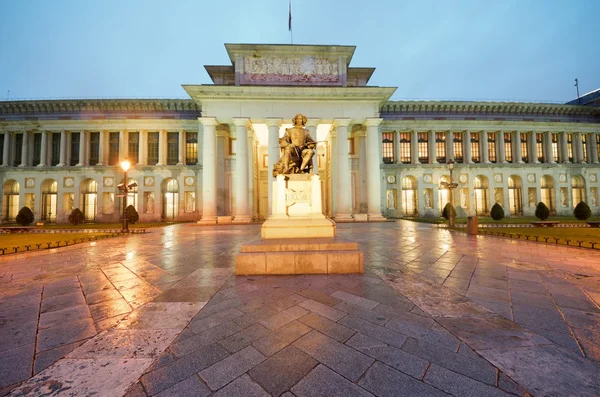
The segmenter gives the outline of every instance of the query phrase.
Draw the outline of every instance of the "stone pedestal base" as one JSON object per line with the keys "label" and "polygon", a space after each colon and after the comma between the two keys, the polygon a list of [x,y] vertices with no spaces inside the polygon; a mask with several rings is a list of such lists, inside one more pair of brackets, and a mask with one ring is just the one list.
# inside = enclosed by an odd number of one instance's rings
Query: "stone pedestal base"
{"label": "stone pedestal base", "polygon": [[359,244],[338,239],[330,239],[326,238],[316,239],[296,239],[295,240],[279,239],[264,240],[242,246],[242,252],[236,256],[236,275],[245,275],[324,274],[341,274],[364,273],[364,262],[363,253],[357,249]]}
{"label": "stone pedestal base", "polygon": [[269,219],[263,223],[261,230],[261,238],[266,239],[295,238],[331,238],[335,237],[336,227],[335,222],[323,217],[313,219],[307,218],[295,219],[291,218],[283,219]]}

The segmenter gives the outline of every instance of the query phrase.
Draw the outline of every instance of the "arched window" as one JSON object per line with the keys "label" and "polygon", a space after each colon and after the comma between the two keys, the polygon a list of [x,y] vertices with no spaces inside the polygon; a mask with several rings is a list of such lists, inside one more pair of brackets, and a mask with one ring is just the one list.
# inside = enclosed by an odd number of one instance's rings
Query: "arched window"
{"label": "arched window", "polygon": [[14,180],[9,180],[4,183],[3,189],[4,193],[3,206],[3,222],[14,222],[18,213],[19,209],[19,190],[20,188],[19,183]]}
{"label": "arched window", "polygon": [[439,206],[440,209],[443,209],[446,204],[450,202],[449,188],[448,190],[447,185],[449,182],[450,184],[450,177],[445,175],[440,178],[440,184],[438,192]]}
{"label": "arched window", "polygon": [[487,177],[481,175],[476,177],[475,176],[474,184],[475,210],[477,215],[484,215],[489,212],[488,203],[488,184]]}
{"label": "arched window", "polygon": [[42,183],[42,187],[41,220],[44,222],[56,222],[57,208],[57,181],[51,179],[47,179]]}
{"label": "arched window", "polygon": [[81,187],[81,209],[84,215],[84,220],[91,222],[95,221],[95,217],[97,210],[97,182],[92,179],[88,179],[83,181]]}
{"label": "arched window", "polygon": [[[139,212],[138,205],[138,184],[136,180],[131,178],[127,180],[128,191],[127,198],[127,206],[132,205],[133,205],[135,209]],[[122,209],[122,205],[121,203],[121,207]],[[122,184],[122,179],[121,182]]]}
{"label": "arched window", "polygon": [[554,186],[554,182],[552,176],[544,175],[541,179],[541,200],[551,211],[555,211],[555,201]]}
{"label": "arched window", "polygon": [[402,179],[402,207],[404,216],[415,216],[418,214],[417,193],[417,184],[415,178],[410,176]]}
{"label": "arched window", "polygon": [[581,175],[577,175],[572,177],[572,182],[571,180],[572,188],[572,204],[574,208],[579,202],[585,201],[585,183],[584,179]]}
{"label": "arched window", "polygon": [[174,221],[178,213],[179,195],[179,185],[176,179],[170,178],[163,183],[163,204],[162,219],[169,221]]}
{"label": "arched window", "polygon": [[522,198],[522,182],[520,177],[516,175],[513,175],[508,178],[509,202],[509,209],[512,215],[522,215],[523,211]]}

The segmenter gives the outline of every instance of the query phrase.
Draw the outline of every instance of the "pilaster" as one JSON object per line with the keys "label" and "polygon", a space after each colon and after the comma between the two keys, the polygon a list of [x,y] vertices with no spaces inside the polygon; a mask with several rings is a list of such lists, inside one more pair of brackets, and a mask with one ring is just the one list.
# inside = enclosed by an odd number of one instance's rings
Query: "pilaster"
{"label": "pilaster", "polygon": [[267,181],[268,189],[268,215],[273,214],[273,206],[272,202],[273,188],[273,178],[272,174],[274,166],[280,157],[279,134],[282,123],[282,118],[267,118],[266,122],[268,129],[268,150],[267,154],[268,162]]}
{"label": "pilaster", "polygon": [[380,167],[381,161],[379,147],[380,136],[379,127],[383,119],[379,118],[369,118],[364,122],[367,129],[366,145],[367,163],[366,161],[367,185],[367,194],[368,216],[368,220],[383,220],[381,204],[381,176]]}
{"label": "pilaster", "polygon": [[235,213],[234,222],[247,223],[251,221],[252,217],[249,204],[249,178],[247,165],[248,161],[248,130],[251,125],[249,118],[233,118],[233,122],[236,130],[236,159],[235,163],[236,175],[235,198]]}
{"label": "pilaster", "polygon": [[338,189],[337,190],[337,211],[333,216],[338,220],[352,220],[352,215],[351,180],[348,151],[348,128],[351,120],[347,118],[334,119],[334,123],[337,133],[337,137],[336,141],[337,147],[337,169],[338,171],[336,176],[334,176],[334,182],[337,178]]}
{"label": "pilaster", "polygon": [[46,167],[47,165],[48,140],[48,135],[47,131],[41,131],[41,139],[40,158],[40,162],[37,167]]}
{"label": "pilaster", "polygon": [[203,181],[202,182],[202,195],[203,199],[202,214],[202,218],[198,223],[216,224],[217,218],[217,202],[216,179],[216,133],[217,119],[214,117],[200,117],[198,119],[203,128],[202,168]]}

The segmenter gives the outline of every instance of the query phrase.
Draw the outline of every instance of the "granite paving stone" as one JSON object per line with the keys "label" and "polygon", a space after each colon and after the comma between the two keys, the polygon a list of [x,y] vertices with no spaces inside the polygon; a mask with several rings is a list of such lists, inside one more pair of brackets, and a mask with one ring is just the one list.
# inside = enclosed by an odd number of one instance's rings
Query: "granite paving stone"
{"label": "granite paving stone", "polygon": [[230,321],[208,329],[206,331],[195,334],[192,336],[178,342],[177,341],[170,346],[169,349],[174,355],[180,357],[189,353],[201,347],[209,345],[238,332],[242,330],[238,325],[231,321]]}
{"label": "granite paving stone", "polygon": [[5,351],[0,353],[0,390],[5,387],[26,380],[31,376],[34,347],[34,344],[29,344]]}
{"label": "granite paving stone", "polygon": [[91,314],[89,309],[87,305],[80,305],[67,308],[60,310],[44,313],[41,314],[39,318],[39,329],[49,328],[60,325],[65,322],[68,322],[87,318],[91,318]]}
{"label": "granite paving stone", "polygon": [[[257,341],[253,343],[253,346],[261,353],[266,356],[271,356],[295,341],[297,339],[311,331],[311,328],[298,321],[294,321],[292,322]],[[301,318],[302,319],[311,314],[309,314]]]}
{"label": "granite paving stone", "polygon": [[242,350],[216,363],[200,372],[200,376],[204,380],[211,390],[215,391],[219,389],[257,365],[266,358],[250,345]]}
{"label": "granite paving stone", "polygon": [[346,344],[375,359],[382,362],[415,378],[422,378],[428,365],[428,361],[419,357],[413,355],[362,334],[356,333]]}
{"label": "granite paving stone", "polygon": [[243,375],[238,378],[224,387],[220,390],[213,394],[213,397],[269,397],[271,396],[247,375]]}
{"label": "granite paving stone", "polygon": [[349,328],[353,329],[373,338],[377,339],[387,344],[400,348],[403,346],[407,339],[406,335],[393,331],[390,329],[376,325],[360,318],[351,315],[343,318],[339,323]]}
{"label": "granite paving stone", "polygon": [[379,304],[379,302],[361,297],[356,295],[347,293],[342,291],[337,291],[330,295],[333,297],[347,302],[367,309],[372,309]]}
{"label": "granite paving stone", "polygon": [[346,315],[346,313],[342,311],[333,308],[329,306],[313,300],[311,299],[307,299],[298,305],[302,307],[307,310],[315,313],[321,316],[329,319],[333,321],[337,321]]}
{"label": "granite paving stone", "polygon": [[496,381],[496,369],[484,359],[480,358],[476,359],[464,356],[438,347],[424,342],[409,338],[403,347],[402,350],[415,356],[417,356],[436,364],[479,381],[494,385]]}
{"label": "granite paving stone", "polygon": [[87,339],[96,335],[96,329],[92,320],[88,318],[89,319],[84,319],[66,322],[54,327],[40,330],[38,334],[36,351],[43,351],[53,349],[60,346],[73,343],[85,339]]}
{"label": "granite paving stone", "polygon": [[365,389],[380,397],[411,396],[429,396],[436,397],[446,396],[449,395],[433,387],[406,375],[386,365],[376,362],[367,372],[364,377],[360,380],[358,384]]}
{"label": "granite paving stone", "polygon": [[189,325],[190,330],[196,333],[202,332],[206,330],[219,325],[227,322],[244,315],[244,313],[234,308],[231,308],[207,317],[205,317],[198,319],[194,319]]}
{"label": "granite paving stone", "polygon": [[234,353],[240,350],[267,335],[271,332],[262,325],[257,323],[245,329],[226,338],[219,341],[218,343],[225,348],[231,353]]}
{"label": "granite paving stone", "polygon": [[[371,322],[375,324],[383,326],[391,317],[391,316],[385,313],[381,313],[377,311],[377,308],[382,305],[378,305],[374,310],[372,310],[346,302],[342,302],[334,306],[335,309],[343,311]],[[394,313],[396,312],[394,309]]]}
{"label": "granite paving stone", "polygon": [[298,319],[299,321],[316,330],[342,343],[348,340],[356,331],[314,313],[310,313]]}
{"label": "granite paving stone", "polygon": [[250,376],[269,393],[274,396],[280,396],[283,392],[287,391],[311,371],[318,363],[318,362],[308,355],[293,346],[289,346],[270,357],[249,371]]}
{"label": "granite paving stone", "polygon": [[5,327],[17,325],[25,323],[37,321],[40,311],[39,306],[27,306],[25,307],[15,308],[0,312],[0,328]]}
{"label": "granite paving stone", "polygon": [[273,331],[284,326],[301,317],[308,313],[308,311],[298,306],[294,306],[280,312],[275,315],[265,319],[263,319],[258,322],[270,330]]}
{"label": "granite paving stone", "polygon": [[60,346],[54,349],[44,351],[36,353],[34,362],[33,373],[36,374],[40,372],[56,362],[60,359],[64,357],[78,347],[87,341],[89,339],[85,339],[69,344]]}
{"label": "granite paving stone", "polygon": [[356,381],[374,361],[372,358],[316,331],[312,331],[298,340],[293,345],[345,377],[352,381]]}
{"label": "granite paving stone", "polygon": [[455,396],[476,397],[482,396],[497,397],[507,397],[511,395],[496,387],[485,384],[446,369],[433,363],[428,370],[424,378],[424,382]]}
{"label": "granite paving stone", "polygon": [[210,389],[200,380],[197,374],[195,374],[155,395],[158,397],[171,397],[188,396],[205,397],[210,395],[211,393]]}
{"label": "granite paving stone", "polygon": [[78,290],[78,292],[71,293],[45,298],[42,299],[41,312],[44,313],[63,309],[74,306],[78,306],[86,304],[84,296],[82,292]]}
{"label": "granite paving stone", "polygon": [[298,397],[374,397],[371,393],[351,382],[325,366],[321,364],[316,367],[296,385],[290,390],[294,395]]}
{"label": "granite paving stone", "polygon": [[334,306],[341,301],[337,299],[332,297],[331,296],[320,291],[319,290],[307,288],[299,292],[298,294],[305,297],[329,306]]}

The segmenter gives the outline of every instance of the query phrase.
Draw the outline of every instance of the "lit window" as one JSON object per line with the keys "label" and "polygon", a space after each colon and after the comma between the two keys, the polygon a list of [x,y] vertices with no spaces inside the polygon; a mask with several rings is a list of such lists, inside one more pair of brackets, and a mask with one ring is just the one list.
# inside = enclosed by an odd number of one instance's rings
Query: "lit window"
{"label": "lit window", "polygon": [[429,161],[428,150],[428,133],[418,133],[418,159],[420,163],[428,163]]}
{"label": "lit window", "polygon": [[512,134],[510,133],[504,133],[504,137],[505,157],[505,161],[509,162],[513,162],[512,147]]}
{"label": "lit window", "polygon": [[572,177],[572,205],[575,206],[580,202],[585,201],[585,186],[583,177],[579,175]]}
{"label": "lit window", "polygon": [[418,212],[417,197],[417,185],[416,180],[412,177],[406,177],[402,179],[402,204],[403,214],[406,216],[416,216]]}
{"label": "lit window", "polygon": [[[90,147],[89,148],[89,165],[97,165],[99,162],[99,156],[100,132],[91,132],[89,138],[90,142],[89,143]],[[52,142],[53,146],[52,155],[52,165],[56,165],[58,158],[55,158],[54,149],[55,140],[57,135],[59,139],[61,134],[52,134]],[[59,151],[57,149],[57,154]]]}
{"label": "lit window", "polygon": [[354,155],[355,153],[355,139],[353,138],[349,138],[348,141],[348,154],[350,155]]}
{"label": "lit window", "polygon": [[119,132],[109,132],[109,150],[108,155],[109,153],[108,164],[111,165],[117,165],[119,158]]}
{"label": "lit window", "polygon": [[437,133],[435,134],[436,144],[436,161],[440,163],[445,163],[446,161],[446,140],[445,133]]}
{"label": "lit window", "polygon": [[234,138],[230,138],[229,141],[229,153],[232,157],[233,156],[236,154],[236,139]]}
{"label": "lit window", "polygon": [[557,162],[559,160],[558,149],[558,136],[556,133],[552,133],[552,151],[553,161]]}
{"label": "lit window", "polygon": [[584,134],[582,134],[582,143],[581,141],[583,156],[583,161],[587,163],[588,162],[587,149],[587,136]]}
{"label": "lit window", "polygon": [[394,140],[393,133],[382,133],[382,151],[383,163],[390,164],[394,163]]}
{"label": "lit window", "polygon": [[454,160],[458,163],[463,163],[463,148],[462,143],[463,145],[462,133],[454,133],[453,136],[453,142]]}
{"label": "lit window", "polygon": [[147,156],[148,160],[148,165],[155,165],[158,163],[159,153],[159,132],[148,132]]}
{"label": "lit window", "polygon": [[494,133],[488,133],[487,135],[488,149],[488,160],[493,163],[496,163],[496,140],[495,138],[496,134]]}
{"label": "lit window", "polygon": [[573,134],[567,134],[567,142],[568,160],[571,162],[573,162]]}
{"label": "lit window", "polygon": [[198,163],[198,148],[197,133],[193,132],[186,132],[186,165],[194,165]]}
{"label": "lit window", "polygon": [[406,164],[411,164],[411,133],[400,133],[400,159],[401,163]]}
{"label": "lit window", "polygon": [[74,166],[79,163],[79,144],[81,137],[82,133],[71,133],[71,150],[70,152],[71,156],[69,165]]}
{"label": "lit window", "polygon": [[177,164],[178,160],[179,146],[179,132],[167,132],[167,165],[173,165]]}
{"label": "lit window", "polygon": [[471,133],[471,153],[472,161],[475,163],[479,163],[480,161],[479,139],[479,134],[477,133]]}
{"label": "lit window", "polygon": [[536,141],[537,155],[537,159],[539,162],[543,162],[545,157],[545,152],[543,142],[543,134],[541,133],[536,133]]}
{"label": "lit window", "polygon": [[521,133],[520,136],[521,151],[521,155],[522,161],[527,162],[528,162],[528,151],[527,134],[525,133]]}
{"label": "lit window", "polygon": [[138,164],[139,148],[139,132],[128,132],[128,159],[132,165]]}

